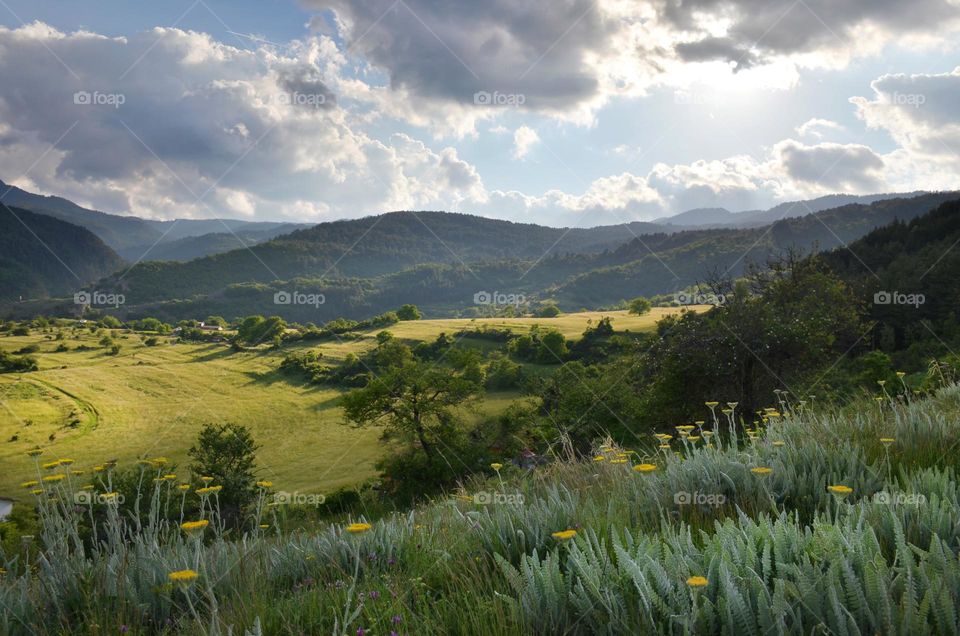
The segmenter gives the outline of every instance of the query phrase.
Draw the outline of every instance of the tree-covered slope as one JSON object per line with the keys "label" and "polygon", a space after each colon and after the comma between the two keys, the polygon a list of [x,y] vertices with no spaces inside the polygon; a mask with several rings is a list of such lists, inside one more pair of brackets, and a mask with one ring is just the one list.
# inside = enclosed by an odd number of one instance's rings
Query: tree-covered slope
{"label": "tree-covered slope", "polygon": [[99,238],[87,230],[47,215],[36,214],[26,210],[0,205],[0,299],[7,302],[25,298],[71,295],[83,286],[123,267],[123,260]]}

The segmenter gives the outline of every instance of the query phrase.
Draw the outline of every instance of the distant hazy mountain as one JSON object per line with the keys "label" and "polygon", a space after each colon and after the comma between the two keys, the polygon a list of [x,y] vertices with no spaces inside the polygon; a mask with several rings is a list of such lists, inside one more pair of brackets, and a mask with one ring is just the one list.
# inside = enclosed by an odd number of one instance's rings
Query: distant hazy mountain
{"label": "distant hazy mountain", "polygon": [[52,216],[38,214],[19,208],[0,204],[0,299],[6,302],[50,296],[70,296],[87,285],[123,267],[123,260],[98,237],[86,229],[63,221]]}
{"label": "distant hazy mountain", "polygon": [[732,219],[738,215],[724,208],[696,208],[672,216],[659,218],[653,222],[658,223],[686,226],[725,225],[733,222]]}
{"label": "distant hazy mountain", "polygon": [[[255,245],[271,239],[277,236],[311,226],[307,225],[280,223],[250,223],[243,227],[239,227],[231,232],[213,232],[196,236],[187,236],[170,241],[147,245],[139,245],[120,250],[120,255],[132,263],[144,260],[159,261],[179,261],[183,262],[210,255],[218,254]],[[263,229],[250,229],[263,226]]]}
{"label": "distant hazy mountain", "polygon": [[136,245],[148,244],[157,240],[162,234],[147,221],[137,217],[113,215],[84,208],[62,197],[39,195],[27,192],[14,186],[10,186],[0,181],[0,203],[29,210],[36,213],[49,215],[85,228],[94,233],[115,250]]}
{"label": "distant hazy mountain", "polygon": [[687,211],[673,216],[656,219],[653,223],[669,224],[690,227],[734,226],[743,227],[766,225],[785,218],[805,216],[809,214],[854,203],[867,205],[882,200],[897,198],[912,198],[926,193],[920,191],[897,194],[854,195],[838,194],[828,195],[813,199],[783,203],[767,210],[732,212],[723,208],[700,208]]}
{"label": "distant hazy mountain", "polygon": [[[253,222],[229,219],[180,219],[168,221],[149,220],[133,216],[114,215],[84,208],[62,197],[38,195],[0,182],[0,203],[55,217],[85,228],[94,233],[127,260],[136,261],[154,245],[159,244],[148,254],[148,258],[178,260],[189,259],[239,248],[246,244],[262,242],[278,235],[308,226],[304,224],[269,222]],[[228,237],[212,236],[162,250],[160,246],[185,239],[223,233]],[[242,243],[230,234],[241,234]]]}
{"label": "distant hazy mountain", "polygon": [[852,204],[868,205],[880,201],[894,199],[908,199],[917,197],[928,193],[921,191],[907,193],[893,193],[869,195],[846,195],[842,194],[828,195],[810,200],[782,203],[766,211],[735,213],[732,223],[739,225],[765,225],[785,218],[805,216],[809,214]]}

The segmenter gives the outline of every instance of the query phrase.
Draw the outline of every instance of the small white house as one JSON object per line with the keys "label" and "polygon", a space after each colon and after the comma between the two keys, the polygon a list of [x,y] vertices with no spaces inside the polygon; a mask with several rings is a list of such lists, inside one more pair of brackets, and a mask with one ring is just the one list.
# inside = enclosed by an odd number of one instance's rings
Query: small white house
{"label": "small white house", "polygon": [[0,521],[4,520],[12,511],[14,502],[11,500],[3,498],[0,498]]}

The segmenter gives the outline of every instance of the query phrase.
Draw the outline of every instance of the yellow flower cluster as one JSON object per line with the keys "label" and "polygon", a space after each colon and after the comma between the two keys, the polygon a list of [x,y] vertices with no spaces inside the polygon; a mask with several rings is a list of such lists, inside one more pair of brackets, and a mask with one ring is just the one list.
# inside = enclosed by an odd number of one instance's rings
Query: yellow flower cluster
{"label": "yellow flower cluster", "polygon": [[196,521],[190,521],[182,523],[181,527],[185,532],[189,533],[207,528],[209,525],[209,520],[198,520]]}
{"label": "yellow flower cluster", "polygon": [[198,574],[196,571],[189,569],[168,573],[169,580],[175,583],[190,583],[198,578]]}
{"label": "yellow flower cluster", "polygon": [[346,526],[346,531],[352,534],[358,534],[366,532],[372,529],[372,525],[368,523],[352,523]]}

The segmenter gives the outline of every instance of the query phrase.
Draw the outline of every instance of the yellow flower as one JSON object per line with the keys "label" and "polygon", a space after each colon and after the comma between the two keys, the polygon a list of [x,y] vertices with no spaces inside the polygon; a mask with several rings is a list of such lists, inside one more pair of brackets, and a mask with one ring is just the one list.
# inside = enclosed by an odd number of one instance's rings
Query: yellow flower
{"label": "yellow flower", "polygon": [[553,532],[551,536],[556,539],[565,541],[573,538],[577,535],[577,531],[572,529],[568,529],[563,531]]}
{"label": "yellow flower", "polygon": [[43,450],[39,448],[36,448],[29,450],[25,453],[31,457],[36,457],[42,454]]}
{"label": "yellow flower", "polygon": [[214,479],[213,477],[209,476],[203,476],[199,478],[201,479],[200,480],[205,483],[209,483],[213,481]]}
{"label": "yellow flower", "polygon": [[358,534],[366,532],[372,529],[372,525],[368,523],[351,523],[345,528],[347,532],[354,534]]}
{"label": "yellow flower", "polygon": [[699,436],[694,436],[690,435],[692,436],[687,436],[687,438],[686,439],[691,442],[695,442],[701,439],[701,437]]}
{"label": "yellow flower", "polygon": [[178,583],[190,583],[198,578],[198,572],[188,569],[186,570],[182,570],[169,573],[168,577],[171,582]]}
{"label": "yellow flower", "polygon": [[688,586],[696,588],[703,587],[707,586],[709,582],[708,579],[702,576],[693,576],[688,578],[686,582]]}
{"label": "yellow flower", "polygon": [[76,476],[80,476],[84,474],[85,471],[81,470],[72,470],[71,473]]}
{"label": "yellow flower", "polygon": [[878,380],[877,382],[881,387],[885,386],[886,382],[885,380]]}
{"label": "yellow flower", "polygon": [[671,440],[674,437],[671,435],[662,433],[660,434],[656,434],[655,437],[660,440],[664,442]]}
{"label": "yellow flower", "polygon": [[193,532],[198,530],[202,530],[209,526],[209,520],[199,520],[197,521],[191,521],[185,522],[181,524],[181,529],[188,533]]}
{"label": "yellow flower", "polygon": [[267,529],[270,527],[269,524],[260,524],[260,529]]}
{"label": "yellow flower", "polygon": [[75,461],[74,459],[67,458],[65,459],[60,459],[58,460],[59,464],[64,465],[71,465],[76,462]]}
{"label": "yellow flower", "polygon": [[103,465],[98,465],[93,467],[94,472],[103,472],[105,468]]}
{"label": "yellow flower", "polygon": [[195,491],[197,494],[204,495],[220,492],[222,490],[222,486],[218,485],[216,486],[209,486],[200,488]]}
{"label": "yellow flower", "polygon": [[640,473],[648,473],[656,470],[656,465],[649,463],[644,463],[633,466],[633,470]]}
{"label": "yellow flower", "polygon": [[170,481],[176,480],[177,476],[176,474],[167,474],[162,477],[163,480]]}
{"label": "yellow flower", "polygon": [[888,446],[896,441],[894,440],[896,439],[884,437],[879,440],[884,446]]}
{"label": "yellow flower", "polygon": [[772,442],[772,446],[780,447],[785,445],[785,442],[781,440],[776,440]]}
{"label": "yellow flower", "polygon": [[42,468],[49,470],[53,469],[59,466],[60,465],[60,461],[58,460],[54,460],[56,461],[49,462],[42,464]]}
{"label": "yellow flower", "polygon": [[178,490],[185,492],[190,490],[190,485],[186,483],[182,483],[177,486]]}
{"label": "yellow flower", "polygon": [[627,459],[623,459],[617,458],[619,459],[615,459],[611,460],[611,464],[622,464],[627,463]]}
{"label": "yellow flower", "polygon": [[158,457],[151,460],[150,461],[154,464],[158,466],[162,466],[167,464],[169,460],[165,457]]}
{"label": "yellow flower", "polygon": [[255,483],[258,487],[266,489],[271,488],[274,484],[270,481],[259,481]]}
{"label": "yellow flower", "polygon": [[39,482],[35,480],[31,480],[33,481],[28,481],[21,483],[21,487],[26,488],[32,488],[37,486]]}
{"label": "yellow flower", "polygon": [[31,494],[38,495],[40,495],[44,493],[44,490],[38,488],[36,489],[31,490]]}
{"label": "yellow flower", "polygon": [[763,476],[771,474],[774,471],[768,467],[755,467],[751,468],[751,472],[755,474]]}
{"label": "yellow flower", "polygon": [[852,488],[844,485],[832,485],[827,488],[831,493],[840,496],[845,496],[853,492]]}
{"label": "yellow flower", "polygon": [[703,431],[702,434],[703,437],[709,438],[713,436],[715,434],[711,431]]}
{"label": "yellow flower", "polygon": [[719,405],[719,402],[715,401],[709,401],[704,403],[707,407],[712,409]]}
{"label": "yellow flower", "polygon": [[898,371],[897,370],[896,375],[898,378],[902,378],[905,377],[906,373],[903,371]]}
{"label": "yellow flower", "polygon": [[95,489],[95,488],[94,484],[86,484],[82,486],[81,485],[80,490],[91,491]]}
{"label": "yellow flower", "polygon": [[664,450],[668,450],[671,448],[669,444],[662,444],[657,448]]}
{"label": "yellow flower", "polygon": [[55,474],[51,475],[45,476],[41,479],[45,482],[55,482],[63,480],[66,476],[63,474]]}
{"label": "yellow flower", "polygon": [[598,455],[593,458],[593,461],[598,462],[603,461],[606,459],[605,457],[601,455]]}
{"label": "yellow flower", "polygon": [[692,430],[696,427],[692,425],[677,425],[679,426],[675,426],[675,429],[679,431],[690,431]]}

